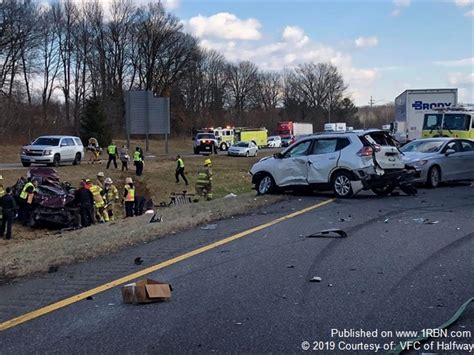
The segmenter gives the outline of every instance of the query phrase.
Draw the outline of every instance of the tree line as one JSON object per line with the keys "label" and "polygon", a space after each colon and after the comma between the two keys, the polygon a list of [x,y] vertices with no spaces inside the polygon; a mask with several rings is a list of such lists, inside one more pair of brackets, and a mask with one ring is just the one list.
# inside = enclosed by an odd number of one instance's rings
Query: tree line
{"label": "tree line", "polygon": [[346,94],[347,87],[341,74],[336,67],[328,63],[307,63],[279,71],[262,71],[254,63],[247,61],[235,63],[227,61],[219,52],[202,48],[198,39],[187,33],[178,18],[167,12],[161,3],[150,1],[148,5],[137,6],[130,0],[114,0],[107,13],[98,0],[85,2],[80,5],[70,0],[57,1],[46,4],[31,0],[2,0],[0,6],[0,133],[4,139],[13,135],[31,136],[44,133],[81,133],[81,121],[84,130],[84,113],[88,112],[88,123],[93,113],[86,106],[97,107],[99,124],[115,135],[124,134],[124,95],[127,90],[152,90],[155,95],[170,97],[172,130],[174,134],[187,135],[193,127],[226,126],[265,126],[272,131],[279,120],[312,122],[318,130],[326,121],[343,121],[358,126],[357,108]]}

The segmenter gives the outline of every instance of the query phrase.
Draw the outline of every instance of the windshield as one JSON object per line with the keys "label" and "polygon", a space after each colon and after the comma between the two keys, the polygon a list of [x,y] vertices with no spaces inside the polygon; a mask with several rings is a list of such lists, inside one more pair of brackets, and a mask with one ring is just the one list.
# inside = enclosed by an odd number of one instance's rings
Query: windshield
{"label": "windshield", "polygon": [[197,137],[199,139],[215,139],[215,136],[212,134],[198,134]]}
{"label": "windshield", "polygon": [[436,130],[440,128],[441,126],[442,118],[442,114],[425,114],[424,118],[423,127],[424,130]]}
{"label": "windshield", "polygon": [[429,153],[438,152],[440,149],[444,142],[443,140],[431,140],[427,141],[422,140],[418,141],[414,141],[403,146],[400,150],[405,153],[408,152],[412,152]]}
{"label": "windshield", "polygon": [[33,145],[37,145],[54,146],[58,146],[59,144],[60,139],[58,138],[39,137],[39,138],[35,140],[32,144]]}
{"label": "windshield", "polygon": [[248,147],[249,145],[249,143],[243,142],[238,142],[238,143],[234,145],[237,147]]}
{"label": "windshield", "polygon": [[470,126],[470,115],[464,114],[445,114],[444,120],[443,123],[443,129],[450,130],[469,130]]}

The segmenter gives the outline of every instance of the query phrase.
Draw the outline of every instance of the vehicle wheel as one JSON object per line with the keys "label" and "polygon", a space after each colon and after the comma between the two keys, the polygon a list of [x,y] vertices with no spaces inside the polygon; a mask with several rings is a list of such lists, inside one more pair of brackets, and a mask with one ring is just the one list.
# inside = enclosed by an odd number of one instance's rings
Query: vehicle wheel
{"label": "vehicle wheel", "polygon": [[198,149],[194,148],[194,154],[199,154],[199,153]]}
{"label": "vehicle wheel", "polygon": [[254,157],[257,157],[258,151],[255,151]]}
{"label": "vehicle wheel", "polygon": [[395,188],[396,187],[392,184],[390,184],[383,187],[375,187],[371,189],[373,192],[379,196],[386,196],[393,192],[393,191]]}
{"label": "vehicle wheel", "polygon": [[249,151],[246,152],[246,157],[249,157]]}
{"label": "vehicle wheel", "polygon": [[29,162],[22,162],[23,167],[30,167],[31,165],[31,163]]}
{"label": "vehicle wheel", "polygon": [[60,158],[59,154],[56,154],[53,159],[53,163],[51,164],[55,167],[58,167],[60,164]]}
{"label": "vehicle wheel", "polygon": [[426,181],[427,186],[431,188],[435,188],[439,185],[441,177],[441,175],[440,168],[437,166],[432,166],[429,170],[427,176],[427,183]]}
{"label": "vehicle wheel", "polygon": [[222,143],[220,146],[220,150],[223,151],[227,151],[228,149],[228,147],[226,143]]}
{"label": "vehicle wheel", "polygon": [[80,153],[76,153],[75,159],[73,161],[72,165],[79,165],[81,161],[81,155]]}
{"label": "vehicle wheel", "polygon": [[258,194],[261,195],[268,194],[275,190],[275,184],[274,179],[268,174],[266,174],[262,176],[262,177],[256,184],[256,189]]}
{"label": "vehicle wheel", "polygon": [[350,177],[347,173],[343,172],[336,172],[332,179],[332,184],[333,190],[335,194],[338,198],[348,198],[352,196],[353,194]]}

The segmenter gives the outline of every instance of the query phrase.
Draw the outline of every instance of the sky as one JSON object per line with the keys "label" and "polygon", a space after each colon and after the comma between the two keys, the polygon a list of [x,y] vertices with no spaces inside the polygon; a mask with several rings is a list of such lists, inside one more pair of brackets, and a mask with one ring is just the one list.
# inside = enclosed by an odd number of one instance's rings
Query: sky
{"label": "sky", "polygon": [[265,70],[279,70],[293,67],[304,62],[328,62],[337,66],[348,85],[347,94],[360,106],[367,105],[371,97],[377,105],[393,102],[394,98],[406,89],[439,88],[459,88],[459,102],[474,103],[474,46],[473,42],[474,12],[474,0],[417,1],[413,0],[349,1],[318,1],[246,0],[238,1],[216,0],[209,1],[187,0],[167,0],[164,5],[181,20],[186,31],[198,37],[202,46],[218,50],[230,61],[250,60]]}

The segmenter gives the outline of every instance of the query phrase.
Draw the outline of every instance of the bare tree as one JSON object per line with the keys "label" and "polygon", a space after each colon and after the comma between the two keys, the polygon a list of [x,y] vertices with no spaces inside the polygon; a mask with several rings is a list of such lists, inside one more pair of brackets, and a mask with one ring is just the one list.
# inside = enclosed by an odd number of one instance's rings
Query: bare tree
{"label": "bare tree", "polygon": [[254,102],[254,98],[257,90],[257,69],[256,65],[247,61],[236,64],[229,64],[227,68],[228,86],[230,103],[230,106],[234,108],[238,116],[240,122],[242,119],[242,114],[245,110],[250,108]]}
{"label": "bare tree", "polygon": [[271,110],[277,108],[281,104],[283,91],[282,84],[282,79],[280,74],[276,72],[263,72],[258,74],[257,89],[257,95],[258,106],[264,108],[262,109],[266,111]]}

